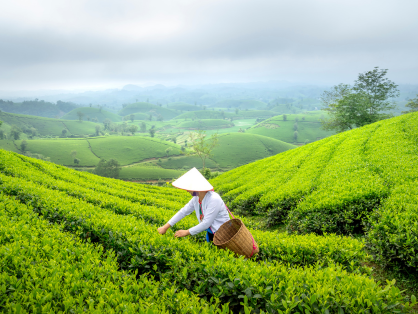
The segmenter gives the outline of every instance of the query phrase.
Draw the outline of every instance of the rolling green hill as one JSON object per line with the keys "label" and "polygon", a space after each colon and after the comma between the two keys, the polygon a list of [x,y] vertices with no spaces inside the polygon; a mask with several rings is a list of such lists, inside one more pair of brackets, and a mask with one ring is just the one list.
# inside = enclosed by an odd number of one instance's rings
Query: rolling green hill
{"label": "rolling green hill", "polygon": [[[101,157],[107,160],[112,158],[118,160],[122,166],[140,162],[146,159],[180,155],[180,146],[173,143],[153,138],[140,136],[115,136],[113,137],[103,137],[83,139],[51,139],[27,140],[27,152],[34,154],[41,154],[46,157],[49,157],[52,162],[62,165],[71,166],[96,166]],[[20,152],[20,147],[21,141],[15,141],[15,146],[12,141],[0,140],[0,148],[8,150]],[[77,151],[76,158],[80,159],[79,165],[74,164],[74,159],[71,154],[72,151]]]}
{"label": "rolling green hill", "polygon": [[[89,147],[89,142],[84,139],[42,139],[40,140],[28,140],[27,151],[31,153],[40,154],[46,157],[49,157],[51,161],[57,164],[69,166],[75,166],[74,159],[71,154],[72,150],[77,152],[76,156],[80,161],[79,166],[96,166],[100,159],[93,154]],[[16,144],[19,148],[21,141],[15,141]]]}
{"label": "rolling green hill", "polygon": [[227,118],[236,120],[237,119],[260,118],[266,118],[275,116],[277,113],[267,110],[239,110],[237,114],[234,110],[234,112],[230,112],[210,110],[199,110],[201,111],[187,112],[183,113],[177,116],[176,119],[222,119]]}
{"label": "rolling green hill", "polygon": [[179,112],[148,103],[141,102],[130,104],[124,108],[119,111],[118,114],[122,116],[126,116],[132,114],[140,113],[144,113],[150,115],[150,114],[156,117],[160,115],[165,119],[163,120],[168,120],[173,118],[180,114],[179,113]]}
{"label": "rolling green hill", "polygon": [[95,133],[95,127],[96,123],[85,121],[81,122],[77,121],[66,120],[47,118],[34,116],[15,114],[0,112],[0,120],[10,125],[16,125],[23,130],[26,128],[35,128],[38,134],[44,136],[61,136],[63,128],[69,131],[66,136],[74,135],[93,134]]}
{"label": "rolling green hill", "polygon": [[290,233],[314,233],[366,234],[367,245],[378,261],[387,264],[413,268],[418,267],[418,262],[414,248],[418,247],[418,226],[416,222],[418,218],[418,113],[413,113],[386,120],[332,136],[305,146],[285,152],[227,172],[211,181],[215,188],[221,192],[231,208],[239,209],[243,212],[260,214],[268,218],[271,224],[285,223]]}
{"label": "rolling green hill", "polygon": [[224,100],[217,102],[216,103],[212,105],[212,107],[221,108],[232,108],[249,109],[264,110],[267,106],[267,104],[263,102],[256,100],[246,99],[248,100],[241,100],[227,99],[229,100]]}
{"label": "rolling green hill", "polygon": [[270,156],[295,148],[295,146],[284,142],[263,136],[243,133],[228,133],[219,135],[218,145],[213,149],[211,159],[218,164],[220,168],[226,169],[230,169]]}
{"label": "rolling green hill", "polygon": [[103,109],[88,107],[82,107],[75,109],[64,115],[61,119],[70,120],[79,120],[79,118],[77,114],[80,110],[84,115],[82,119],[85,121],[89,121],[92,119],[97,119],[101,124],[104,120],[109,119],[113,122],[118,122],[123,121],[121,117],[113,113],[107,111]]}
{"label": "rolling green hill", "polygon": [[[321,128],[320,118],[324,116],[324,113],[318,112],[307,112],[303,114],[286,114],[287,120],[284,121],[283,115],[276,116],[266,120],[246,130],[247,133],[263,135],[289,143],[300,142],[298,143],[311,142],[336,134],[333,131],[326,131]],[[295,132],[295,123],[297,127],[298,136],[296,142],[294,136]]]}
{"label": "rolling green hill", "polygon": [[[139,112],[135,112],[134,114],[133,112],[134,118],[134,120],[149,120],[150,114]],[[130,120],[130,114],[125,116],[125,119]],[[153,120],[155,120],[156,119],[154,115]]]}
{"label": "rolling green hill", "polygon": [[111,158],[118,160],[122,165],[126,165],[141,161],[145,159],[162,157],[176,155],[180,155],[180,146],[173,143],[160,140],[154,138],[138,136],[126,137],[118,137],[95,138],[88,140],[94,153],[101,158],[108,160]]}
{"label": "rolling green hill", "polygon": [[185,121],[180,123],[176,125],[176,128],[182,129],[197,130],[216,129],[233,127],[234,125],[233,123],[227,120],[215,119],[204,119],[200,120],[190,121]]}
{"label": "rolling green hill", "polygon": [[183,102],[177,102],[173,103],[170,103],[167,105],[169,109],[171,109],[181,111],[198,111],[202,109],[201,107]]}

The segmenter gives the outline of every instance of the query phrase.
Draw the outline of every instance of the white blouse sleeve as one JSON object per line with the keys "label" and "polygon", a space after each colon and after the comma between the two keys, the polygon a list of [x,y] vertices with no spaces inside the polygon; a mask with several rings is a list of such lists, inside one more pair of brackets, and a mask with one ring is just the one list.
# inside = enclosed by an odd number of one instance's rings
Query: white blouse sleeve
{"label": "white blouse sleeve", "polygon": [[198,196],[195,196],[181,209],[168,221],[168,224],[170,224],[170,226],[173,226],[182,219],[194,211],[194,206],[195,198]]}

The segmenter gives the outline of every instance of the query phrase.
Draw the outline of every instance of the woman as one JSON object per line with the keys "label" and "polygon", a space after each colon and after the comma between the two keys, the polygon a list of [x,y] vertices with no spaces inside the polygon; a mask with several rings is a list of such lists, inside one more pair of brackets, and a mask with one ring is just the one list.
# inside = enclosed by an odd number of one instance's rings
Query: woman
{"label": "woman", "polygon": [[179,230],[175,233],[174,237],[184,237],[190,235],[194,235],[207,230],[206,238],[207,242],[212,242],[214,235],[221,225],[230,219],[225,204],[219,195],[213,191],[213,187],[195,167],[171,184],[174,186],[187,191],[194,197],[180,210],[162,227],[158,228],[158,232],[161,234],[165,234],[167,230],[183,218],[195,211],[199,224],[187,230]]}

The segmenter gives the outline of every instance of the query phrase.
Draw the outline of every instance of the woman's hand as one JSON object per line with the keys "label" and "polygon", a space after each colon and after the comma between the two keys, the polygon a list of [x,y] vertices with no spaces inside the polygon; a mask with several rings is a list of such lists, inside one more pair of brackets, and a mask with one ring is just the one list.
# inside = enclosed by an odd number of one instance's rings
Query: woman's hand
{"label": "woman's hand", "polygon": [[166,232],[171,226],[171,225],[167,223],[167,224],[157,229],[159,233],[160,234],[162,235],[166,233]]}
{"label": "woman's hand", "polygon": [[174,236],[177,237],[184,237],[190,235],[190,234],[189,230],[179,230],[175,232]]}

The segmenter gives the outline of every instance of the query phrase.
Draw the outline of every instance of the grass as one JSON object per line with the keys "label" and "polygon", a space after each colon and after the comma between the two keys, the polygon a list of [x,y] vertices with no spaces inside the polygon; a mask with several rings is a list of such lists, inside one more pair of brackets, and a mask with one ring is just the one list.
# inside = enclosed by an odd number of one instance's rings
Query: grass
{"label": "grass", "polygon": [[295,147],[296,146],[263,136],[243,133],[228,133],[220,135],[218,145],[213,149],[211,158],[222,168],[226,168],[230,169],[264,158],[286,151]]}
{"label": "grass", "polygon": [[[88,139],[92,149],[92,150],[96,155],[107,160],[113,158],[119,161],[121,165],[126,165],[142,161],[145,159],[162,157],[166,156],[179,155],[181,151],[179,145],[153,138],[141,136],[111,136],[113,137],[97,138]],[[166,152],[167,148],[171,151]]]}
{"label": "grass", "polygon": [[334,132],[322,130],[320,119],[323,113],[315,113],[297,114],[287,115],[287,120],[283,121],[283,115],[273,117],[254,126],[247,130],[247,133],[262,135],[277,139],[289,143],[294,143],[295,141],[294,134],[295,130],[294,128],[296,122],[298,135],[296,142],[303,143],[306,141],[311,142],[336,134]]}
{"label": "grass", "polygon": [[62,136],[62,129],[66,129],[70,132],[66,136],[73,135],[78,135],[95,134],[95,127],[96,123],[85,121],[82,122],[76,121],[48,118],[34,116],[15,114],[0,112],[0,120],[10,125],[15,125],[22,129],[29,128],[35,128],[38,134],[42,136]]}
{"label": "grass", "polygon": [[204,120],[188,121],[182,122],[176,125],[175,127],[181,129],[197,129],[195,130],[201,129],[199,130],[211,129],[228,128],[233,126],[235,125],[231,122],[226,120],[216,119],[202,119]]}
{"label": "grass", "polygon": [[141,165],[133,165],[135,166],[123,167],[121,170],[119,177],[120,179],[131,180],[143,180],[143,181],[164,179],[171,180],[179,177],[187,171],[182,170],[178,170],[166,169],[155,167],[145,167]]}
{"label": "grass", "polygon": [[[71,154],[72,151],[77,151],[76,158],[80,159],[80,166],[95,166],[101,160],[93,154],[89,148],[88,140],[82,139],[42,139],[40,140],[28,140],[27,152],[41,154],[46,157],[50,157],[51,161],[57,164],[69,166],[74,166],[74,159]],[[21,141],[15,141],[17,146],[20,147]]]}
{"label": "grass", "polygon": [[230,100],[226,100],[220,101],[214,104],[213,107],[225,108],[234,107],[232,108],[249,109],[265,109],[267,106],[267,104],[263,102],[256,100],[240,100],[228,99]]}
{"label": "grass", "polygon": [[5,149],[3,150],[11,151],[19,153],[21,153],[20,151],[15,145],[12,140],[8,140],[4,139],[5,140],[0,140],[0,149]]}
{"label": "grass", "polygon": [[201,107],[183,102],[173,102],[175,103],[170,103],[167,105],[169,109],[177,110],[182,111],[197,111],[202,109]]}
{"label": "grass", "polygon": [[145,113],[149,115],[157,116],[160,115],[166,120],[171,119],[179,115],[179,112],[169,109],[148,103],[140,102],[136,103],[134,103],[127,106],[119,111],[118,114],[122,116],[126,116],[132,114],[141,113]]}
{"label": "grass", "polygon": [[80,110],[84,115],[83,120],[88,122],[88,118],[92,119],[96,117],[101,124],[104,120],[109,119],[113,122],[118,122],[122,121],[122,117],[113,113],[107,111],[103,109],[96,108],[90,107],[80,107],[82,108],[77,108],[69,112],[61,118],[67,120],[79,120],[79,118],[77,114]]}
{"label": "grass", "polygon": [[[168,169],[190,169],[194,167],[198,168],[202,168],[202,161],[200,157],[196,156],[182,156],[178,157],[173,157],[166,159],[161,159],[163,160],[157,162],[157,164],[163,168]],[[217,166],[219,165],[209,158],[209,159],[206,160],[206,167],[211,168],[213,169],[219,167]]]}

